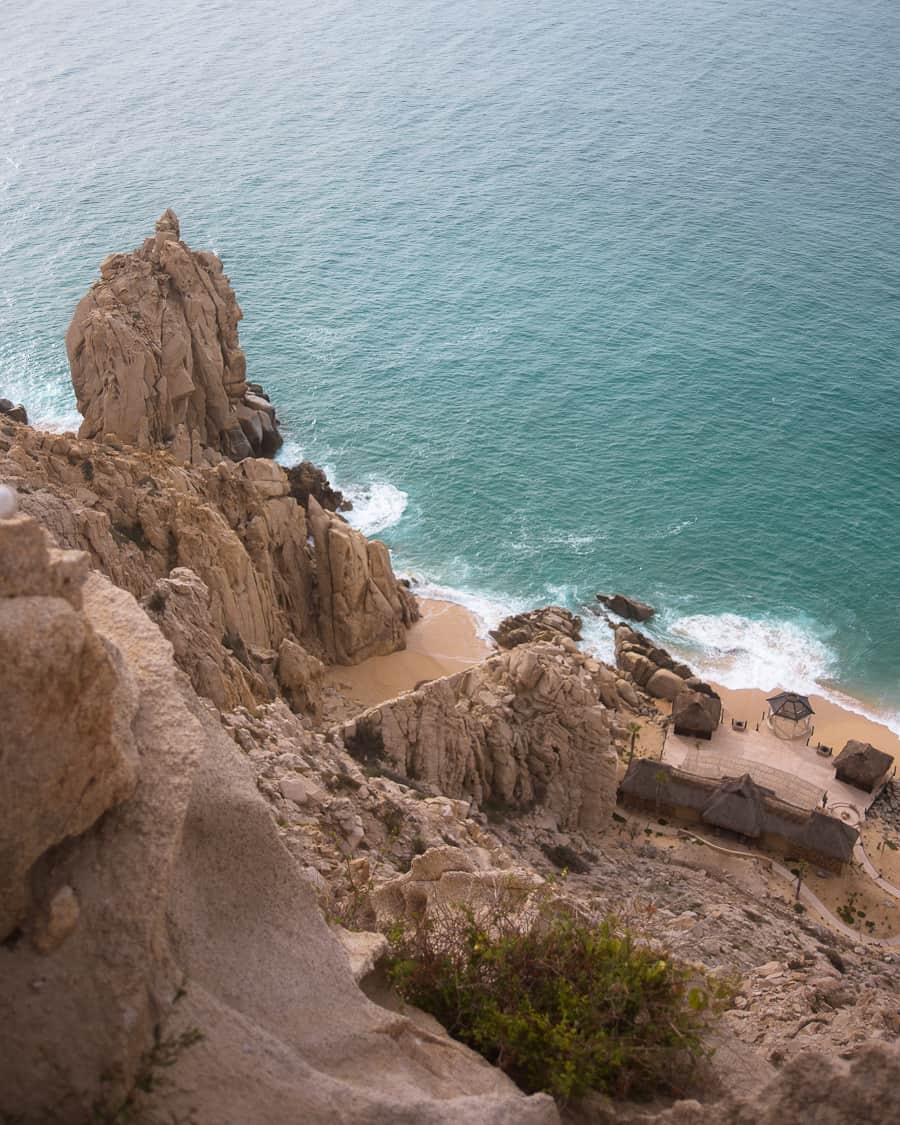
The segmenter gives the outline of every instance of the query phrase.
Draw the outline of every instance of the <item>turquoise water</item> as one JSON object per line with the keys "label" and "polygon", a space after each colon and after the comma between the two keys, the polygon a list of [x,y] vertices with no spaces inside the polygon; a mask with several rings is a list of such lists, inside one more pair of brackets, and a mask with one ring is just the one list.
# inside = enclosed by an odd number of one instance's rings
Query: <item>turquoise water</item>
{"label": "turquoise water", "polygon": [[322,461],[357,496],[357,522],[387,539],[400,566],[492,615],[551,599],[576,606],[599,590],[623,589],[659,606],[658,635],[728,683],[841,691],[886,711],[900,711],[900,407],[896,390],[900,344],[900,9],[894,0],[535,2],[228,3],[6,3],[0,9],[0,78],[0,394],[22,399],[39,423],[72,424],[74,408],[62,340],[73,308],[106,253],[138,245],[166,205],[178,211],[186,240],[221,253],[245,311],[242,335],[252,378],[264,382],[278,406],[294,452]]}

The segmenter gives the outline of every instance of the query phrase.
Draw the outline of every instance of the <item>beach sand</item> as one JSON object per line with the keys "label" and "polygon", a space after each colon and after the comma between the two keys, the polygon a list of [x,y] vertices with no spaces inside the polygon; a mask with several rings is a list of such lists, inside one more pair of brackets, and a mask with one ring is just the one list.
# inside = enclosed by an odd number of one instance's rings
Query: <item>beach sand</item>
{"label": "beach sand", "polygon": [[[813,734],[810,739],[810,745],[821,743],[832,747],[836,756],[850,738],[869,743],[900,761],[900,738],[885,725],[846,709],[817,695],[810,695],[810,701],[815,713]],[[722,698],[726,724],[733,718],[746,720],[751,731],[767,711],[766,697],[782,689],[776,688],[767,692],[751,689],[728,689],[714,683],[712,685]]]}
{"label": "beach sand", "polygon": [[374,657],[356,666],[331,666],[326,673],[326,681],[366,707],[372,706],[412,689],[420,682],[450,675],[472,666],[491,654],[494,648],[479,637],[475,617],[463,607],[446,601],[419,599],[422,618],[407,632],[407,649],[385,656]]}

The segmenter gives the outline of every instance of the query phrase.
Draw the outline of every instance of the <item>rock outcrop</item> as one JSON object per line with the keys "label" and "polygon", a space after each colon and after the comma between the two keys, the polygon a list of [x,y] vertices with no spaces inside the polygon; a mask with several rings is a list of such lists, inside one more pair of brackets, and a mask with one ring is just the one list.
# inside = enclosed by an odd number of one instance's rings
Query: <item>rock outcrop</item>
{"label": "rock outcrop", "polygon": [[617,665],[631,677],[636,685],[655,698],[673,701],[678,694],[686,690],[715,695],[713,689],[699,678],[688,665],[675,661],[668,652],[645,635],[624,625],[619,625],[615,630],[615,648]]}
{"label": "rock outcrop", "polygon": [[137,765],[130,730],[134,709],[134,687],[116,652],[106,645],[82,612],[81,585],[88,571],[87,555],[49,550],[43,529],[26,515],[0,519],[0,711],[0,940],[5,939],[25,918],[30,897],[28,877],[35,862],[54,845],[89,828],[108,810],[129,796],[135,787]]}
{"label": "rock outcrop", "polygon": [[[550,1098],[523,1096],[503,1075],[462,1046],[370,1002],[358,989],[346,954],[317,911],[312,891],[278,840],[276,825],[256,787],[248,761],[174,666],[171,647],[133,598],[95,573],[86,578],[80,607],[84,557],[50,553],[32,520],[16,517],[3,523],[0,619],[3,639],[25,640],[19,623],[52,622],[54,634],[39,630],[18,657],[23,675],[13,672],[11,699],[4,696],[3,782],[10,776],[9,731],[40,761],[52,725],[56,763],[74,760],[82,786],[46,785],[31,793],[25,784],[2,792],[4,880],[9,857],[30,856],[27,897],[15,900],[20,935],[0,947],[0,992],[4,1045],[0,1058],[0,1116],[5,1120],[80,1123],[119,1119],[123,1105],[134,1118],[276,1125],[284,1121],[447,1124],[462,1119],[551,1125],[559,1120]],[[38,839],[32,820],[48,828]],[[4,882],[4,911],[12,899]],[[33,782],[34,760],[24,763]]]}
{"label": "rock outcrop", "polygon": [[432,682],[362,714],[340,732],[349,752],[366,761],[378,761],[413,781],[422,782],[451,797],[468,797],[477,804],[521,810],[539,806],[557,819],[560,827],[589,833],[600,831],[607,825],[615,803],[616,754],[610,743],[610,715],[599,701],[599,664],[579,653],[571,640],[558,644],[546,642],[523,645],[497,655],[464,672]]}
{"label": "rock outcrop", "polygon": [[[287,474],[271,460],[256,459],[199,467],[180,465],[165,451],[143,452],[111,444],[43,433],[0,420],[0,477],[18,488],[23,509],[40,520],[63,546],[87,551],[92,564],[142,600],[175,645],[177,656],[198,691],[226,707],[248,702],[248,698],[269,699],[290,680],[289,696],[301,699],[297,658],[278,659],[285,640],[302,647],[316,661],[352,663],[404,647],[406,626],[418,617],[415,599],[394,576],[385,545],[368,541],[335,513],[324,511],[310,495],[307,510],[291,496]],[[167,587],[173,569],[192,571],[200,584],[183,574]]]}
{"label": "rock outcrop", "polygon": [[342,492],[333,488],[323,470],[309,461],[304,461],[286,470],[291,494],[306,509],[310,497],[314,498],[323,509],[334,512],[352,510],[352,501],[346,500]]}
{"label": "rock outcrop", "polygon": [[27,412],[25,408],[21,403],[15,404],[9,399],[0,397],[0,414],[22,424],[27,424],[28,420]]}
{"label": "rock outcrop", "polygon": [[523,613],[506,617],[499,624],[496,629],[490,631],[490,635],[501,649],[510,649],[524,643],[551,637],[555,634],[567,637],[578,642],[581,638],[582,618],[559,606],[547,606]]}
{"label": "rock outcrop", "polygon": [[640,622],[647,621],[655,615],[655,609],[650,605],[633,598],[617,593],[610,595],[598,593],[595,598],[610,611],[622,617]]}
{"label": "rock outcrop", "polygon": [[176,214],[168,209],[157,222],[155,235],[130,254],[111,254],[101,263],[100,278],[77,307],[65,339],[78,408],[85,418],[78,434],[93,439],[109,434],[140,449],[167,446],[180,462],[197,464],[225,456],[237,461],[252,455],[271,457],[282,443],[273,407],[264,396],[251,390],[246,380],[246,360],[238,339],[238,324],[242,314],[219,257],[209,251],[192,251],[181,239]]}

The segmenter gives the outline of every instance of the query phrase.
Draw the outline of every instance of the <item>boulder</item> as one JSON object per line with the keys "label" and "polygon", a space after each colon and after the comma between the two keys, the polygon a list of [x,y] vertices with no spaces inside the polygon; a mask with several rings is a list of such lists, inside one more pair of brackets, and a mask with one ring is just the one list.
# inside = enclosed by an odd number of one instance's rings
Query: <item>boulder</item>
{"label": "boulder", "polygon": [[619,593],[610,595],[597,593],[596,599],[612,612],[622,617],[641,622],[648,620],[655,615],[655,609],[648,604]]}
{"label": "boulder", "polygon": [[0,940],[24,923],[30,904],[29,874],[36,861],[54,846],[89,829],[104,813],[132,794],[137,780],[137,761],[129,732],[135,709],[133,684],[116,651],[102,641],[81,611],[81,584],[86,574],[86,557],[49,551],[42,530],[30,517],[20,515],[0,521],[0,713],[3,723],[0,792]]}
{"label": "boulder", "polygon": [[434,681],[368,711],[333,733],[347,746],[358,750],[361,730],[370,755],[391,771],[433,787],[442,794],[512,811],[542,807],[567,831],[600,832],[609,822],[615,802],[616,754],[610,743],[609,712],[597,702],[599,680],[585,666],[593,660],[563,647],[561,643],[535,642],[503,652],[464,672]]}
{"label": "boulder", "polygon": [[143,450],[165,445],[181,462],[198,464],[206,448],[237,461],[252,455],[271,457],[282,443],[272,406],[248,390],[245,356],[239,345],[238,324],[242,314],[219,257],[208,251],[195,252],[181,239],[178,218],[168,209],[157,222],[155,235],[131,253],[111,254],[101,264],[100,277],[76,308],[65,340],[78,409],[84,417],[78,435],[95,439],[109,435]]}
{"label": "boulder", "polygon": [[652,697],[673,701],[680,692],[687,690],[687,686],[684,680],[673,671],[665,668],[658,668],[646,682],[646,690]]}
{"label": "boulder", "polygon": [[13,421],[23,424],[28,424],[28,419],[26,409],[21,403],[15,405],[10,399],[4,398],[0,398],[0,415],[8,418]]}
{"label": "boulder", "polygon": [[305,509],[308,505],[308,498],[312,495],[324,510],[334,512],[352,510],[352,502],[346,499],[340,491],[333,489],[324,471],[308,461],[304,461],[287,470],[290,493]]}
{"label": "boulder", "polygon": [[581,638],[582,618],[559,606],[548,606],[504,618],[495,629],[490,631],[490,635],[501,649],[510,649],[522,644],[542,638],[549,634],[557,634],[578,642]]}

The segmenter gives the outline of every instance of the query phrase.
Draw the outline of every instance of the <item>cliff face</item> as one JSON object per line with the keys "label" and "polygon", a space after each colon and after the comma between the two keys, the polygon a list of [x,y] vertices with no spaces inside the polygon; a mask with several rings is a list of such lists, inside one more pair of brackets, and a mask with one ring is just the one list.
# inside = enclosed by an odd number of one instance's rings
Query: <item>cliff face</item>
{"label": "cliff face", "polygon": [[39,526],[22,516],[0,522],[0,644],[4,669],[3,785],[0,789],[0,852],[3,863],[0,975],[3,1049],[0,1053],[0,1118],[31,1122],[117,1121],[125,1093],[151,1064],[152,1027],[162,1019],[172,1035],[198,1031],[202,1039],[179,1058],[177,1078],[161,1088],[167,1114],[213,1122],[351,1121],[372,1123],[477,1121],[551,1124],[557,1117],[549,1098],[525,1098],[496,1070],[462,1047],[369,1002],[357,988],[346,955],[317,910],[312,893],[284,848],[245,758],[173,664],[171,647],[131,596],[95,573],[87,578],[84,556],[49,552]]}
{"label": "cliff face", "polygon": [[599,664],[579,652],[572,642],[557,644],[547,641],[524,645],[490,658],[473,669],[431,683],[368,711],[343,728],[342,739],[352,754],[360,752],[381,760],[398,773],[450,797],[471,799],[478,805],[500,806],[512,810],[528,810],[537,806],[556,819],[560,828],[590,834],[605,830],[615,805],[617,756],[610,739],[610,713],[599,701]]}
{"label": "cliff face", "polygon": [[101,265],[100,278],[77,307],[65,339],[78,407],[84,416],[79,435],[92,439],[110,434],[142,450],[161,445],[170,448],[179,461],[197,464],[223,455],[236,460],[252,455],[271,457],[282,443],[272,406],[246,383],[246,358],[239,345],[237,326],[242,314],[219,257],[208,251],[193,252],[181,239],[178,218],[168,209],[157,222],[155,235],[132,253],[109,255]]}
{"label": "cliff face", "polygon": [[[352,663],[404,647],[406,626],[417,617],[415,600],[394,577],[385,545],[370,541],[308,496],[306,509],[292,497],[286,473],[272,461],[248,459],[237,465],[223,459],[216,467],[181,466],[166,452],[142,452],[121,446],[38,432],[11,422],[0,422],[0,478],[20,489],[22,509],[38,518],[61,545],[81,550],[119,586],[146,600],[148,610],[171,639],[196,688],[223,708],[273,697],[280,687],[290,695],[303,693],[297,675],[307,653],[311,692],[315,690],[317,661]],[[167,585],[172,568],[188,569],[199,579],[189,600],[184,587]],[[176,642],[180,609],[191,617],[191,640]]]}

